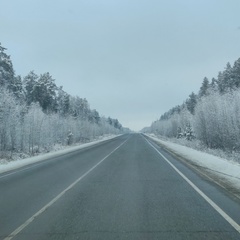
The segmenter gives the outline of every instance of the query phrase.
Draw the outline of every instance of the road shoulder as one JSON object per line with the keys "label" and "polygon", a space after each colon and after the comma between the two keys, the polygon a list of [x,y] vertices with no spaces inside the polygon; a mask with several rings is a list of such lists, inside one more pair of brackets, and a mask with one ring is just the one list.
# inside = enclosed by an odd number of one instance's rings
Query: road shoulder
{"label": "road shoulder", "polygon": [[205,177],[206,177],[220,186],[239,199],[240,199],[240,164],[224,159],[202,152],[196,150],[191,148],[157,138],[150,135],[144,135],[153,141],[158,145],[162,147],[168,152],[173,155],[179,160],[187,165],[192,169],[196,171]]}

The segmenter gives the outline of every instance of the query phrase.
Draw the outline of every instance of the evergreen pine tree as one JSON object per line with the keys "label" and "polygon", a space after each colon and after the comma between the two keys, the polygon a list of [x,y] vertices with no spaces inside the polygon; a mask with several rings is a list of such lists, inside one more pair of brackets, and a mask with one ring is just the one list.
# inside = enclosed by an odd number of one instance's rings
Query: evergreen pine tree
{"label": "evergreen pine tree", "polygon": [[12,84],[13,86],[14,78],[14,72],[12,62],[10,58],[10,56],[5,53],[6,48],[2,47],[0,42],[0,84],[1,88],[3,86],[11,89]]}
{"label": "evergreen pine tree", "polygon": [[209,86],[209,81],[207,77],[206,76],[203,80],[202,85],[199,92],[199,97],[203,97],[203,96],[207,95],[207,91],[210,85]]}
{"label": "evergreen pine tree", "polygon": [[189,97],[186,102],[187,109],[189,110],[191,114],[194,114],[195,107],[197,103],[197,96],[193,91],[189,96]]}

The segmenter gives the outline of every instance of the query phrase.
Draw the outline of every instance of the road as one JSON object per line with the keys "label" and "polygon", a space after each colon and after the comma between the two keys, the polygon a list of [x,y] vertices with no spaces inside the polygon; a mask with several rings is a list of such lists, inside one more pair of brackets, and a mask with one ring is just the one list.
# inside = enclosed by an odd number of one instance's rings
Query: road
{"label": "road", "polygon": [[80,150],[36,164],[31,165],[0,176],[0,239],[28,240],[61,239],[144,239],[185,239],[212,239],[222,240],[240,239],[240,201],[229,194],[218,186],[189,168],[183,163],[172,156],[165,150],[140,134],[129,134]]}

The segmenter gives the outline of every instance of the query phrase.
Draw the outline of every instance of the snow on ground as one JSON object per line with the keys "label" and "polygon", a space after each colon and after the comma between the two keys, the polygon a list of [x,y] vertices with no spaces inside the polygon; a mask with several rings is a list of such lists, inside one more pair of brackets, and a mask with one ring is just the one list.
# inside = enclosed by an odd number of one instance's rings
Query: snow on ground
{"label": "snow on ground", "polygon": [[208,171],[207,172],[219,177],[222,180],[239,190],[240,188],[240,164],[236,162],[231,161],[215,156],[184,146],[164,140],[158,139],[155,135],[151,134],[147,135],[147,136],[164,146],[169,150],[189,161],[196,166],[203,169],[203,168]]}
{"label": "snow on ground", "polygon": [[88,147],[92,146],[99,143],[107,140],[112,139],[119,136],[120,135],[108,135],[110,136],[105,136],[98,139],[100,140],[97,140],[87,143],[75,146],[67,146],[63,149],[58,151],[51,152],[44,154],[24,159],[20,159],[15,161],[11,161],[9,162],[3,159],[1,160],[0,158],[0,173],[2,173],[16,169],[30,164],[35,163],[55,157],[65,154],[82,149]]}

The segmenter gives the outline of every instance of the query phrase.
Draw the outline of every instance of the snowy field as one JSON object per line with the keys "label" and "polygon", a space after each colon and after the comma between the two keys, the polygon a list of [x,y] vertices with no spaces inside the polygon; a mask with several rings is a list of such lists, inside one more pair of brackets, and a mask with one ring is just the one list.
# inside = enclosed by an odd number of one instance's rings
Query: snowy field
{"label": "snowy field", "polygon": [[60,156],[60,155],[68,153],[79,150],[84,148],[89,147],[107,140],[115,138],[121,135],[109,135],[107,136],[101,137],[97,140],[87,143],[75,146],[69,146],[63,147],[63,149],[57,151],[53,151],[48,153],[24,159],[14,160],[16,161],[10,161],[10,162],[3,159],[1,160],[0,158],[0,173],[2,173],[19,168],[30,164],[39,162],[54,157]]}
{"label": "snowy field", "polygon": [[233,187],[238,190],[240,189],[240,164],[236,162],[225,159],[215,156],[184,146],[164,140],[159,139],[155,135],[149,134],[148,137],[162,145],[170,151],[182,157],[199,170],[204,170],[209,176],[213,176],[215,181],[217,181],[222,185],[228,184],[226,185]]}

